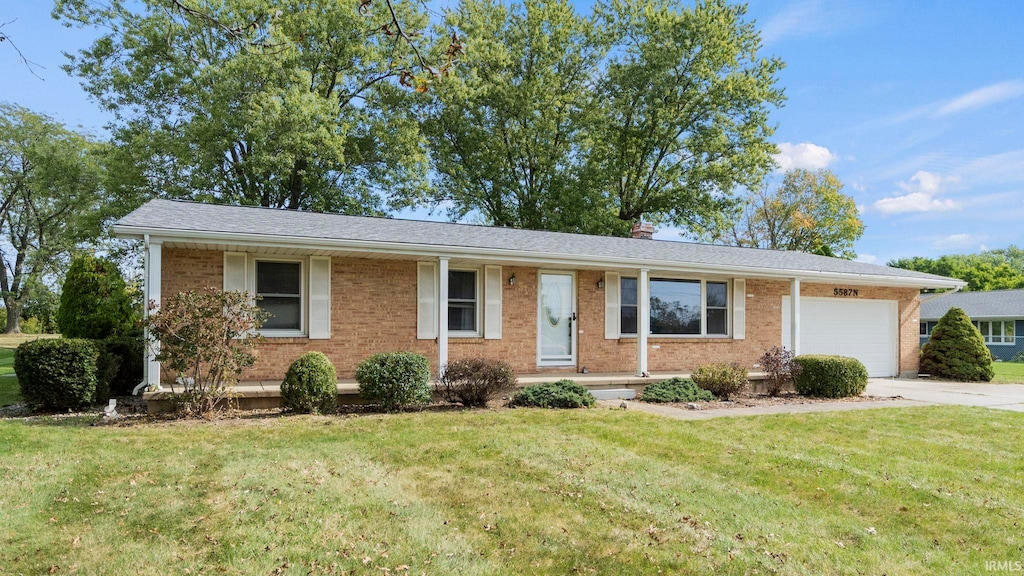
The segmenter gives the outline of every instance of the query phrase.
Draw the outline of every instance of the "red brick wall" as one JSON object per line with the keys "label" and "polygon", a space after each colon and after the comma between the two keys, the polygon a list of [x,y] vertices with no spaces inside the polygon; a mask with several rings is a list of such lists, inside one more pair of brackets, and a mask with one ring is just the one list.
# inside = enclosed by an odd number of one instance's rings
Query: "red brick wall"
{"label": "red brick wall", "polygon": [[[380,260],[336,257],[332,259],[332,336],[330,340],[311,340],[304,338],[267,338],[260,347],[258,364],[242,377],[247,380],[280,380],[292,361],[306,351],[323,351],[337,367],[339,378],[352,378],[358,362],[372,353],[390,351],[414,351],[425,355],[437,370],[437,341],[416,339],[416,261]],[[689,371],[707,362],[737,362],[751,369],[764,350],[780,343],[782,324],[781,298],[790,293],[788,281],[747,280],[746,339],[649,338],[648,363],[650,372]],[[510,362],[518,373],[538,373],[536,362],[538,269],[506,266],[502,268],[503,314],[502,339],[498,340],[449,337],[449,359],[480,356],[501,358]],[[577,272],[578,332],[578,368],[586,367],[590,372],[635,372],[637,364],[637,343],[636,338],[604,339],[604,289],[596,286],[605,275],[600,271],[581,270]],[[165,248],[163,255],[163,298],[182,290],[223,286],[223,252]],[[859,298],[898,299],[900,326],[900,371],[917,371],[919,313],[916,289],[860,287]],[[831,296],[833,284],[803,284],[803,296]],[[513,273],[517,278],[514,286],[506,282]],[[547,372],[563,372],[575,369],[543,369]]]}

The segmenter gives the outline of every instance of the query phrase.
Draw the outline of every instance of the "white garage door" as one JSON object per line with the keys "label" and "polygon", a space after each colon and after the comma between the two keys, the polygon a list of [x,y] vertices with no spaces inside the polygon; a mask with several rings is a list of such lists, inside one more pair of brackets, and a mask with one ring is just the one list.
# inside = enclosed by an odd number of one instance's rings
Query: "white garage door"
{"label": "white garage door", "polygon": [[[896,301],[880,300],[848,300],[836,298],[813,298],[803,297],[801,301],[801,311],[800,354],[827,354],[855,357],[863,363],[872,377],[895,376],[898,372],[898,307]],[[784,347],[790,348],[790,299],[787,295],[783,300],[783,330],[782,339]]]}

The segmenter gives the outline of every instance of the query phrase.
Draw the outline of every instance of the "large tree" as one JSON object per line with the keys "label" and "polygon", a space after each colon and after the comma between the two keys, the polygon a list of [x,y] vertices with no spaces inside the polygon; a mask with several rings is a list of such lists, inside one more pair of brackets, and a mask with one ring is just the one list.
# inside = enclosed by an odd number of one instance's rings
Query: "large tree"
{"label": "large tree", "polygon": [[410,40],[420,34],[428,22],[424,7],[412,0],[149,0],[94,3],[87,0],[57,0],[54,14],[66,23],[98,27],[103,33],[90,47],[72,56],[66,70],[82,77],[85,88],[114,115],[113,132],[125,172],[123,183],[152,194],[285,208],[370,213],[380,212],[380,194],[412,194],[425,183],[426,157],[408,101],[416,92],[407,88],[425,89],[428,79],[416,76],[424,62]]}
{"label": "large tree", "polygon": [[609,37],[611,58],[593,94],[597,110],[585,149],[586,171],[592,186],[600,187],[611,200],[621,220],[631,222],[646,220],[692,229],[719,219],[729,204],[735,186],[756,187],[773,165],[769,110],[784,103],[783,91],[776,86],[776,75],[783,65],[780,59],[760,56],[761,40],[754,23],[744,19],[746,7],[719,0],[700,0],[691,9],[671,0],[609,0],[598,3],[595,9]]}
{"label": "large tree", "polygon": [[1024,251],[1012,245],[1007,248],[981,252],[976,254],[960,254],[944,255],[937,258],[911,257],[889,261],[887,265],[899,268],[940,275],[964,280],[967,284],[964,291],[981,291],[1024,288]]}
{"label": "large tree", "polygon": [[757,184],[772,164],[768,111],[784,99],[774,77],[783,64],[776,59],[759,57],[760,39],[752,23],[743,20],[744,9],[713,0],[686,9],[669,0],[611,1],[597,4],[592,16],[577,14],[567,0],[525,0],[510,6],[495,0],[463,0],[448,21],[468,41],[459,76],[434,93],[426,123],[437,180],[436,190],[424,200],[433,206],[447,206],[453,218],[476,212],[493,224],[604,234],[627,234],[631,223],[641,220],[687,227],[719,217],[730,202],[734,186]]}
{"label": "large tree", "polygon": [[463,0],[447,19],[447,24],[468,40],[468,49],[457,74],[435,93],[427,110],[424,129],[431,146],[431,160],[436,176],[436,186],[426,203],[445,206],[453,220],[477,211],[491,224],[526,228],[600,232],[615,219],[598,191],[580,186],[580,149],[592,109],[593,80],[606,49],[592,20],[577,14],[568,0],[528,0],[511,5],[495,0]]}
{"label": "large tree", "polygon": [[740,246],[779,250],[791,250],[829,255],[851,259],[856,256],[852,245],[863,235],[864,227],[854,200],[842,192],[843,184],[830,170],[813,171],[796,169],[786,173],[777,187],[764,186],[750,193],[736,219],[725,229],[707,233],[705,237],[714,241]]}
{"label": "large tree", "polygon": [[103,195],[103,175],[102,160],[105,146],[88,137],[69,130],[52,119],[13,105],[0,105],[0,258],[4,266],[0,274],[0,289],[7,315],[6,333],[18,333],[23,308],[31,298],[31,289],[38,286],[44,277],[58,273],[62,263],[80,244],[96,237],[107,213]]}

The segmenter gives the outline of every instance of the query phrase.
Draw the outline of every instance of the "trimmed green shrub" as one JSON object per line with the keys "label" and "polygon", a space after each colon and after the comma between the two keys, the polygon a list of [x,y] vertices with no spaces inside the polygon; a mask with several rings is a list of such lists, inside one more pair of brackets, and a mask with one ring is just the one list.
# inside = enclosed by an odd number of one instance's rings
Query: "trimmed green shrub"
{"label": "trimmed green shrub", "polygon": [[336,369],[327,356],[320,352],[307,352],[294,361],[290,366],[280,387],[283,408],[304,413],[326,413],[334,410],[337,405],[337,382]]}
{"label": "trimmed green shrub", "polygon": [[1010,362],[1019,363],[1024,363],[1024,351],[1022,351],[1017,353],[1011,358]]}
{"label": "trimmed green shrub", "polygon": [[372,403],[378,404],[382,410],[391,411],[413,405],[429,403],[431,394],[429,362],[425,357],[419,354],[403,352],[375,354],[362,361],[357,367],[356,378],[359,384],[359,393]]}
{"label": "trimmed green shrub", "polygon": [[68,338],[81,338],[102,339],[126,333],[135,322],[132,301],[125,282],[116,264],[108,259],[85,255],[74,259],[66,275],[56,316],[56,323],[61,334]]}
{"label": "trimmed green shrub", "polygon": [[83,409],[96,401],[98,350],[93,342],[85,339],[62,339],[37,340],[23,343],[15,351],[14,366],[19,382],[22,397],[29,403],[45,410],[60,411]]}
{"label": "trimmed green shrub", "polygon": [[738,364],[713,363],[700,366],[691,375],[692,380],[700,387],[710,392],[720,399],[727,399],[732,395],[744,390],[748,385],[747,369]]}
{"label": "trimmed green shrub", "polygon": [[868,378],[867,368],[858,360],[850,357],[823,355],[801,355],[793,359],[793,363],[800,367],[794,378],[795,390],[802,395],[832,398],[840,398],[860,395],[866,387]]}
{"label": "trimmed green shrub", "polygon": [[439,381],[438,391],[447,402],[459,402],[466,406],[483,407],[491,399],[516,388],[516,377],[512,366],[507,362],[495,359],[477,358],[456,360],[449,363]]}
{"label": "trimmed green shrub", "polygon": [[712,393],[696,385],[693,380],[676,377],[674,378],[650,384],[644,388],[641,398],[642,401],[658,403],[712,401],[716,398]]}
{"label": "trimmed green shrub", "polygon": [[985,344],[981,334],[962,309],[953,307],[943,316],[932,331],[930,339],[922,348],[920,367],[922,372],[941,378],[958,381],[991,381],[994,376],[991,353]]}
{"label": "trimmed green shrub", "polygon": [[137,385],[142,381],[145,361],[145,341],[141,331],[122,336],[115,336],[96,342],[99,352],[97,368],[99,381],[97,396],[97,401],[102,401],[109,397],[122,396],[129,396]]}
{"label": "trimmed green shrub", "polygon": [[583,386],[569,379],[564,379],[555,382],[529,386],[524,388],[514,395],[509,405],[515,407],[566,408],[592,407],[596,402],[594,396]]}

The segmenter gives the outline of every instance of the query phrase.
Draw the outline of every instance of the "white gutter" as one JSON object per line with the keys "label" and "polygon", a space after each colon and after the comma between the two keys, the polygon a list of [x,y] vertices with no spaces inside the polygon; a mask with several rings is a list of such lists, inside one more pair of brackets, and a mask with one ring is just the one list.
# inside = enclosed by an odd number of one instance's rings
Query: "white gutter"
{"label": "white gutter", "polygon": [[962,287],[966,286],[966,284],[956,287],[952,290],[948,292],[941,293],[929,295],[925,297],[920,298],[920,304],[937,298],[943,296],[947,296],[956,293],[960,291]]}
{"label": "white gutter", "polygon": [[257,234],[144,228],[114,224],[113,231],[119,238],[140,239],[153,235],[172,241],[243,245],[256,248],[278,248],[283,246],[310,251],[329,250],[347,250],[371,253],[383,253],[435,258],[442,256],[472,259],[492,259],[553,266],[590,266],[601,269],[618,268],[635,269],[640,266],[681,273],[724,274],[752,277],[790,279],[796,275],[808,280],[828,280],[861,285],[876,285],[881,282],[888,286],[922,288],[949,288],[958,289],[967,284],[961,281],[930,280],[891,276],[829,272],[799,269],[781,269],[717,264],[681,263],[674,261],[620,258],[548,253],[532,253],[509,249],[433,245],[391,242],[339,239],[311,239],[307,237],[261,235]]}

